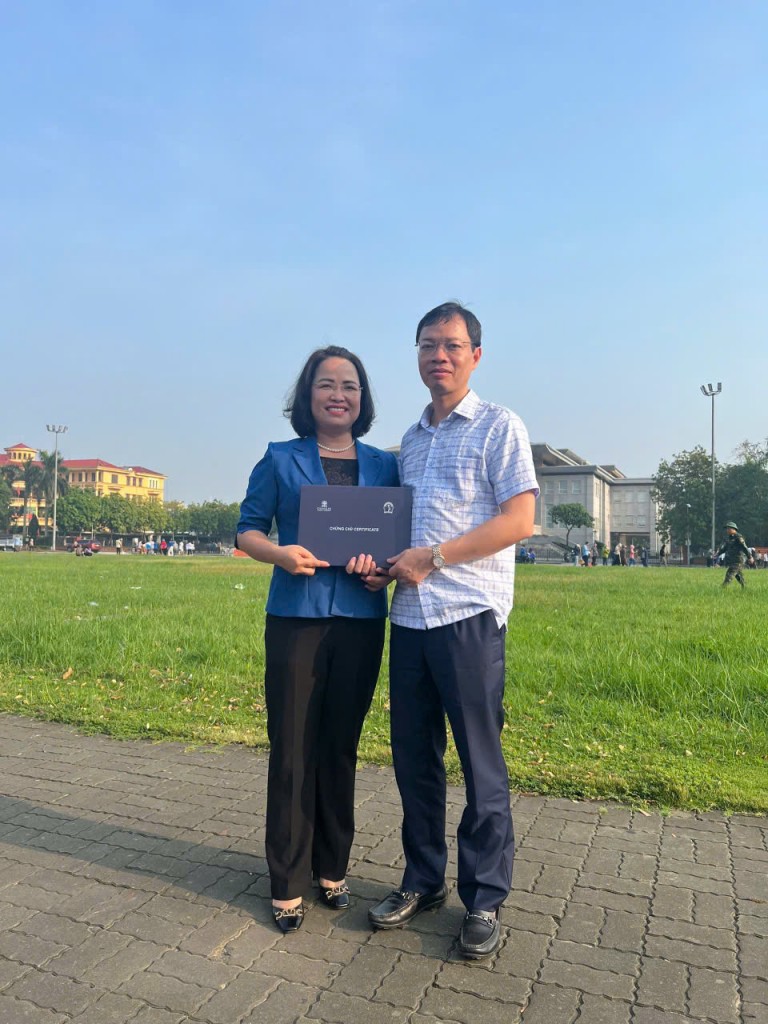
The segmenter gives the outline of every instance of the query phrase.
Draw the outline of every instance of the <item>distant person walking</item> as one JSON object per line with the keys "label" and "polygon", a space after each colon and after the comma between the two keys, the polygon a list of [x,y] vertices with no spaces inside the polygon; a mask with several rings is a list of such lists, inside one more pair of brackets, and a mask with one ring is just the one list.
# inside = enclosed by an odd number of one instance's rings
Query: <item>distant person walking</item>
{"label": "distant person walking", "polygon": [[663,542],[660,549],[659,557],[660,565],[668,566],[668,551],[666,543],[667,542]]}
{"label": "distant person walking", "polygon": [[742,569],[745,563],[754,564],[754,559],[743,537],[738,531],[738,526],[734,522],[730,521],[725,524],[726,537],[718,550],[717,555],[722,555],[727,568],[725,577],[722,586],[727,586],[735,578],[742,588],[746,588]]}
{"label": "distant person walking", "polygon": [[117,556],[122,554],[122,547],[123,545],[122,538],[118,537],[115,542],[115,548]]}

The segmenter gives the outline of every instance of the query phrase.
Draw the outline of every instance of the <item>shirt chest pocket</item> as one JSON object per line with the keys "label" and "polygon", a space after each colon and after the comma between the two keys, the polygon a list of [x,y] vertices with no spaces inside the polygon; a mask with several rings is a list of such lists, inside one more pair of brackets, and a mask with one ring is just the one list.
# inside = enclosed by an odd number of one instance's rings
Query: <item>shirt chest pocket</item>
{"label": "shirt chest pocket", "polygon": [[434,487],[430,489],[437,505],[446,508],[461,508],[475,501],[478,493],[482,489],[478,474],[481,464],[477,457],[456,454],[455,456],[441,460],[441,465],[436,467],[433,475]]}

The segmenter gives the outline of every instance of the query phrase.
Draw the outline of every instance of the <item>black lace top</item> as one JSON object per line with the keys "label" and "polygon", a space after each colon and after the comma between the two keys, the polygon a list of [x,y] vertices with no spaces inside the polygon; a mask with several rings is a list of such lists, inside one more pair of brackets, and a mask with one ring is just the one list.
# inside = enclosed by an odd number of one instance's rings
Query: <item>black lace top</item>
{"label": "black lace top", "polygon": [[357,459],[341,459],[321,456],[321,462],[328,485],[341,485],[354,486],[358,484],[359,476],[359,468]]}

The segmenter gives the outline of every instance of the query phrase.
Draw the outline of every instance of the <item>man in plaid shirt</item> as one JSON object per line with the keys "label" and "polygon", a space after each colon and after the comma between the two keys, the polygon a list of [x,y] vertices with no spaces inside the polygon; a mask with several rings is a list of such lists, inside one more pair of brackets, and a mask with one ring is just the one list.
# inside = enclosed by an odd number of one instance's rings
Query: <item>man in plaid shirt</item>
{"label": "man in plaid shirt", "polygon": [[[500,907],[510,889],[514,844],[507,771],[500,744],[503,715],[506,622],[514,599],[515,543],[532,534],[537,485],[527,432],[521,420],[508,409],[482,400],[469,388],[469,380],[481,357],[481,325],[475,316],[457,303],[446,303],[426,313],[416,329],[419,372],[432,397],[420,420],[407,431],[400,446],[401,482],[413,488],[412,546],[390,560],[389,577],[398,581],[391,608],[390,690],[393,759],[404,812],[402,836],[406,862],[403,884],[368,914],[375,928],[398,928],[421,911],[441,904],[446,898],[445,778],[446,714],[450,723],[466,781],[467,803],[458,831],[458,893],[467,910],[458,940],[460,953],[473,960],[491,955],[500,946]],[[386,574],[367,580],[372,589],[387,583]]]}

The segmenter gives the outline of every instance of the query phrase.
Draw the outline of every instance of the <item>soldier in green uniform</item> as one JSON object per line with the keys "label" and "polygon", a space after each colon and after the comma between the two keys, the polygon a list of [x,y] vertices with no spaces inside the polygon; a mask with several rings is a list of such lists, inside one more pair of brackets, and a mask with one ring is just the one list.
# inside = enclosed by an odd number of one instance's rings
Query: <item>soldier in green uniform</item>
{"label": "soldier in green uniform", "polygon": [[727,569],[723,586],[727,586],[735,578],[742,588],[746,587],[742,571],[742,567],[745,561],[752,563],[751,553],[738,529],[734,522],[730,521],[725,524],[726,532],[726,537],[717,552],[716,557],[723,555]]}

